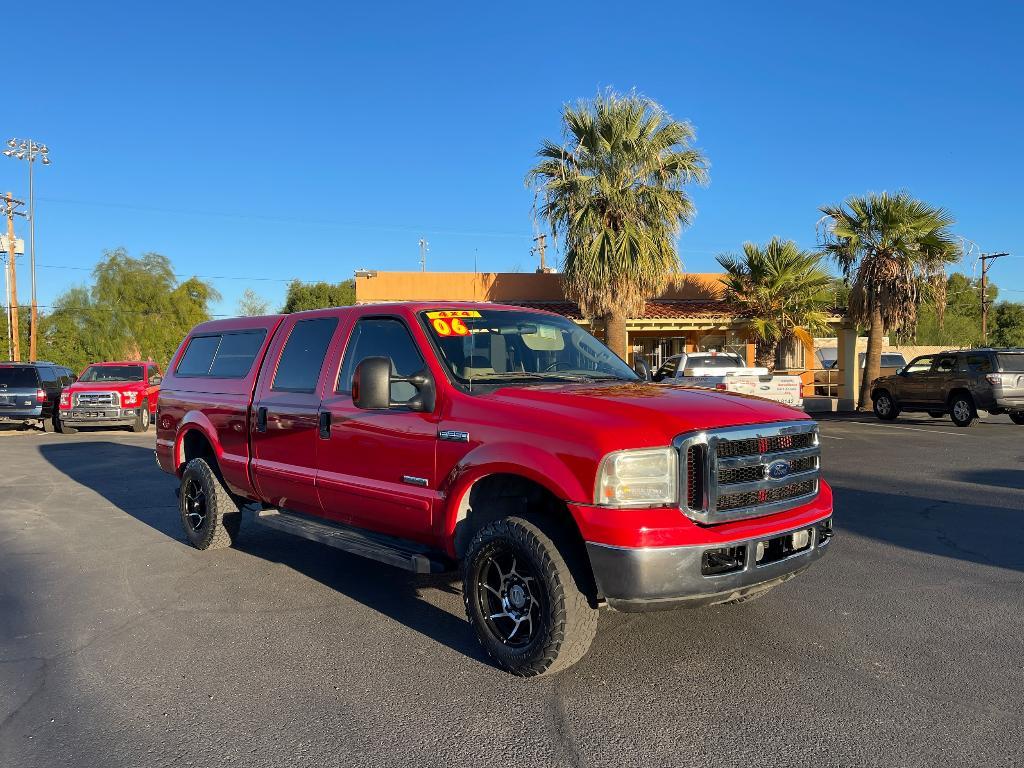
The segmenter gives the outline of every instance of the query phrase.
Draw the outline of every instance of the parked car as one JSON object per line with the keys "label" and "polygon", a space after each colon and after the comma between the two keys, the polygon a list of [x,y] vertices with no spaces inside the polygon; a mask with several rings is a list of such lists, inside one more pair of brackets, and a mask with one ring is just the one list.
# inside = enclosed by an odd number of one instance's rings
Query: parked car
{"label": "parked car", "polygon": [[76,379],[71,369],[47,361],[27,362],[29,363],[0,362],[0,423],[12,423],[37,424],[46,432],[54,431],[56,407],[63,389]]}
{"label": "parked car", "polygon": [[[837,352],[837,347],[825,347],[817,349],[815,354],[819,366],[814,373],[815,394],[820,396],[835,397],[838,393],[838,387],[842,383]],[[895,374],[906,365],[906,359],[902,353],[884,352],[881,356],[880,376]],[[858,355],[858,361],[862,376],[865,368],[866,353],[861,351]]]}
{"label": "parked car", "polygon": [[[880,376],[891,375],[895,374],[907,364],[905,357],[902,353],[882,352],[880,359]],[[858,355],[858,364],[862,372],[865,370],[866,362],[866,352],[860,352]]]}
{"label": "parked car", "polygon": [[162,377],[158,366],[151,361],[95,362],[86,368],[76,382],[64,390],[60,398],[57,428],[61,433],[75,433],[80,427],[128,427],[139,433],[147,431],[155,415]]}
{"label": "parked car", "polygon": [[818,426],[804,414],[771,402],[645,381],[589,333],[561,315],[489,304],[394,303],[207,322],[193,329],[172,360],[159,397],[156,448],[158,465],[179,478],[179,513],[188,542],[199,549],[229,546],[240,527],[240,505],[255,501],[254,522],[418,573],[448,571],[461,564],[466,613],[481,643],[498,665],[519,676],[539,675],[565,668],[584,656],[596,631],[598,606],[634,611],[748,601],[802,571],[827,551],[832,535],[832,493],[819,474]]}
{"label": "parked car", "polygon": [[743,358],[734,353],[713,351],[688,353],[669,357],[652,377],[654,381],[700,387],[741,394],[758,396],[798,408],[802,406],[802,380],[799,376],[772,374],[766,367],[747,367]]}
{"label": "parked car", "polygon": [[976,423],[979,411],[986,411],[993,415],[1007,413],[1015,424],[1024,424],[1024,349],[996,349],[987,348],[944,352],[916,357],[897,374],[878,378],[871,385],[875,416],[885,420],[895,419],[902,411],[923,411],[936,418],[948,413],[956,426],[967,427]]}

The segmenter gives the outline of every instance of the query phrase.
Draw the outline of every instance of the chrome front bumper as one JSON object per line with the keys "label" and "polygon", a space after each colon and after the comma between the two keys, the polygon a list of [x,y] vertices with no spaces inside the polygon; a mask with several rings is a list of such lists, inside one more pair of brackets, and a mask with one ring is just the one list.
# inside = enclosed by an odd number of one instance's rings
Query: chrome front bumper
{"label": "chrome front bumper", "polygon": [[[832,538],[832,517],[813,524],[759,538],[713,545],[654,548],[625,548],[587,542],[587,548],[600,595],[616,610],[634,612],[714,605],[765,591],[797,575],[825,554]],[[808,544],[799,550],[792,550],[794,535],[808,531]]]}

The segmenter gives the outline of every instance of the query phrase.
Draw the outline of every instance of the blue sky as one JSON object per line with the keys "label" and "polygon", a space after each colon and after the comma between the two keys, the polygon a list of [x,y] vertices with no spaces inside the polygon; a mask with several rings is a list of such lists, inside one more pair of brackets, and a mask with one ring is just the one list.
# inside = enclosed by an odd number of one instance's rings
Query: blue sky
{"label": "blue sky", "polygon": [[[0,138],[29,136],[50,145],[53,164],[37,174],[37,250],[40,303],[84,280],[104,249],[123,246],[134,254],[155,250],[170,257],[179,273],[211,276],[224,298],[215,311],[230,314],[247,286],[279,305],[287,278],[342,280],[358,268],[417,269],[419,237],[430,241],[429,270],[533,270],[531,196],[522,181],[542,137],[558,138],[560,106],[606,86],[638,90],[693,124],[711,164],[711,184],[692,191],[699,213],[679,244],[688,271],[714,270],[714,254],[777,235],[813,246],[819,206],[860,192],[903,189],[955,213],[958,232],[986,251],[1011,250],[989,273],[1011,299],[1024,300],[1024,256],[1021,127],[1024,117],[1024,6],[1012,3],[890,2],[883,3],[709,2],[534,4],[160,3],[34,3],[34,25],[5,36],[6,52],[33,51],[17,57],[18,76],[6,80]],[[0,156],[0,188],[26,194],[25,165]],[[27,269],[22,269],[19,294],[27,301]]]}

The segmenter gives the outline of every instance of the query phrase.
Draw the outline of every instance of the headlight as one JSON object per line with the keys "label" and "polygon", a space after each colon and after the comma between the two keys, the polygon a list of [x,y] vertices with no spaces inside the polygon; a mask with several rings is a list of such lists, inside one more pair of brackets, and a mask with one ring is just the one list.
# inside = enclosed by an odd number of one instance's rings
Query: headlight
{"label": "headlight", "polygon": [[128,391],[123,393],[124,400],[126,404],[133,404],[137,401],[138,393],[132,391]]}
{"label": "headlight", "polygon": [[599,505],[622,507],[675,504],[677,500],[677,451],[672,448],[615,451],[604,457],[599,468],[595,491],[595,503]]}

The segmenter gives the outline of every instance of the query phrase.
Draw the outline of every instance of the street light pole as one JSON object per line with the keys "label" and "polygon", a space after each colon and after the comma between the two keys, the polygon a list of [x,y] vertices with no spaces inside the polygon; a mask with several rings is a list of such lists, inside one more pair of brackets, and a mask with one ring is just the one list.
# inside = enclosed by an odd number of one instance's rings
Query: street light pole
{"label": "street light pole", "polygon": [[33,174],[34,162],[38,157],[44,166],[50,164],[48,147],[44,144],[40,144],[31,139],[23,140],[12,138],[7,141],[7,149],[3,150],[4,155],[28,162],[29,185],[28,208],[30,268],[31,278],[31,301],[30,344],[29,357],[30,361],[36,361],[37,351],[38,307],[37,303],[34,237],[34,181]]}

